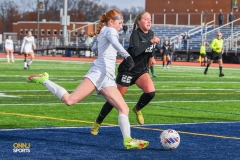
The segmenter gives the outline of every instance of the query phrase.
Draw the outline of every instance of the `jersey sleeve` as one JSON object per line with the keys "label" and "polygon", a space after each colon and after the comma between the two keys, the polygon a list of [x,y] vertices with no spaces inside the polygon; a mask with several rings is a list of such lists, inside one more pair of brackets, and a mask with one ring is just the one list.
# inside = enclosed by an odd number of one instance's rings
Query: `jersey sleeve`
{"label": "jersey sleeve", "polygon": [[118,51],[124,58],[128,58],[126,57],[131,56],[129,54],[123,47],[120,43],[118,39],[118,35],[117,31],[113,28],[110,29],[110,30],[106,32],[106,36],[109,41],[112,45],[114,49]]}
{"label": "jersey sleeve", "polygon": [[32,37],[32,45],[35,46],[36,46],[34,37]]}
{"label": "jersey sleeve", "polygon": [[140,36],[139,35],[137,31],[134,31],[131,35],[129,45],[129,50],[131,54],[132,57],[135,57],[139,55],[145,51],[148,47],[152,45],[151,41],[149,40],[145,42],[141,42]]}
{"label": "jersey sleeve", "polygon": [[91,52],[97,53],[97,42],[95,43],[94,44],[91,49],[93,51]]}
{"label": "jersey sleeve", "polygon": [[210,45],[210,47],[212,50],[216,50],[217,48],[215,45],[215,43],[216,39],[213,39]]}
{"label": "jersey sleeve", "polygon": [[7,38],[5,41],[5,48],[7,48]]}

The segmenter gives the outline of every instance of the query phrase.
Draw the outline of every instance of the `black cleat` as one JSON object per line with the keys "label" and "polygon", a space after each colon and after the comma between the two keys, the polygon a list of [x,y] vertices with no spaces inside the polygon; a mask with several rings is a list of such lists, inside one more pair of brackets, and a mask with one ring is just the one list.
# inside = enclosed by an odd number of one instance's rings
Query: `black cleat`
{"label": "black cleat", "polygon": [[25,70],[28,68],[24,67]]}
{"label": "black cleat", "polygon": [[208,70],[206,67],[204,73],[206,75]]}
{"label": "black cleat", "polygon": [[221,73],[220,72],[219,77],[223,77],[224,75],[225,74]]}
{"label": "black cleat", "polygon": [[27,68],[30,69],[30,65],[27,65]]}

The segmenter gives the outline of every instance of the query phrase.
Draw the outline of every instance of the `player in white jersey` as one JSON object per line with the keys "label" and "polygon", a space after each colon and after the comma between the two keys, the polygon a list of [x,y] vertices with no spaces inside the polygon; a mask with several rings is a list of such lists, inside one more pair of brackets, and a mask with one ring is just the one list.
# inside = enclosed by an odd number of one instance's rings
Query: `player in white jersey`
{"label": "player in white jersey", "polygon": [[[29,70],[30,69],[30,65],[32,64],[34,56],[34,51],[32,50],[36,49],[36,46],[34,40],[34,36],[33,38],[32,33],[33,32],[29,31],[27,36],[24,37],[22,44],[20,53],[22,54],[23,52],[24,56],[24,69],[27,69],[27,66]],[[27,64],[27,59],[29,56],[29,61]]]}
{"label": "player in white jersey", "polygon": [[102,14],[100,18],[99,24],[96,32],[88,35],[92,37],[98,34],[97,41],[92,47],[92,51],[98,52],[98,58],[93,62],[91,67],[87,74],[85,75],[83,80],[74,91],[70,94],[63,88],[52,81],[48,80],[49,75],[46,72],[42,74],[29,76],[28,79],[33,82],[42,84],[46,87],[64,103],[69,106],[74,104],[85,98],[95,90],[100,94],[104,96],[109,103],[116,107],[119,113],[118,118],[118,122],[123,138],[123,144],[126,149],[137,148],[141,149],[146,147],[149,145],[149,141],[139,140],[131,138],[130,129],[130,125],[128,117],[129,109],[127,105],[122,96],[118,90],[116,86],[115,77],[115,71],[117,52],[123,56],[126,61],[126,69],[130,71],[134,66],[134,62],[132,58],[129,54],[122,46],[119,42],[118,37],[118,33],[122,27],[123,18],[120,12],[114,9]]}
{"label": "player in white jersey", "polygon": [[10,63],[10,59],[9,55],[11,55],[12,62],[14,63],[14,59],[13,50],[14,52],[13,42],[11,38],[12,37],[8,35],[7,39],[5,41],[5,48],[6,54],[7,62]]}

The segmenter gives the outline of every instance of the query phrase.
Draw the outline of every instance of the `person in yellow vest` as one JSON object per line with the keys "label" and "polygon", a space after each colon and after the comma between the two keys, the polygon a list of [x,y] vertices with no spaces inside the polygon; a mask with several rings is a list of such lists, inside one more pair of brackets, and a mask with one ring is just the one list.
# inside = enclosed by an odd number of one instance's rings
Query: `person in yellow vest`
{"label": "person in yellow vest", "polygon": [[201,62],[200,60],[201,66],[206,66],[207,61],[206,48],[206,42],[203,42],[201,46],[200,45],[200,50]]}
{"label": "person in yellow vest", "polygon": [[225,75],[222,72],[222,65],[223,67],[222,57],[223,51],[224,53],[223,46],[224,40],[222,38],[222,33],[218,32],[217,37],[218,38],[214,38],[211,43],[210,47],[212,50],[211,56],[210,59],[211,59],[208,63],[206,68],[205,69],[204,73],[206,76],[208,69],[208,68],[211,64],[214,61],[212,60],[218,59],[219,67],[220,72],[219,77],[223,77]]}

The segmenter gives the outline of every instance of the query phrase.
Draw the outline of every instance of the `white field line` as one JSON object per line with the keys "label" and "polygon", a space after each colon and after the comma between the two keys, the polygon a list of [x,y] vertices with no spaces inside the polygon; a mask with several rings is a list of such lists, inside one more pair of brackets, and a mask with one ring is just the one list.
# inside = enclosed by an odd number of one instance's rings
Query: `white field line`
{"label": "white field line", "polygon": [[[224,102],[240,102],[240,100],[216,100],[208,101],[202,100],[204,101],[156,101],[149,103],[152,104],[169,103],[207,103],[205,102],[209,103]],[[0,106],[35,106],[33,105],[42,106],[55,105],[59,105],[63,104],[64,105],[63,103],[29,103],[27,104],[0,104]],[[91,105],[96,104],[103,104],[106,102],[83,102],[81,103],[77,103],[74,105],[86,105],[93,104]],[[137,102],[126,102],[126,103],[130,104],[134,104]]]}
{"label": "white field line", "polygon": [[[204,124],[202,125],[209,124],[227,124],[240,123],[240,121],[232,121],[228,122],[204,122],[188,123],[177,123],[161,124],[147,124],[141,125],[142,127],[155,126],[166,126],[164,125],[168,126],[177,125],[175,126],[180,125],[180,126],[183,125],[193,125]],[[92,126],[86,126],[82,127],[52,127],[40,128],[42,127],[38,128],[22,128],[6,129],[0,129],[0,131],[9,131],[26,130],[44,130],[61,129],[79,129],[92,128]],[[107,128],[114,127],[119,127],[118,125],[112,126],[106,126],[102,125],[101,128],[103,127]],[[138,125],[130,125],[133,127],[137,126],[138,127],[140,126]]]}

